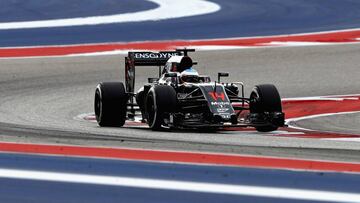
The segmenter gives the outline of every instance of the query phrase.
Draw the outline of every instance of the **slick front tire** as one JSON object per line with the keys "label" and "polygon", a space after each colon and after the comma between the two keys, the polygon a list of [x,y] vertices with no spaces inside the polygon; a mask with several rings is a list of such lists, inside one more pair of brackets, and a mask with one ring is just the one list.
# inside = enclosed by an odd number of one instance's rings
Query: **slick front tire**
{"label": "slick front tire", "polygon": [[176,92],[173,87],[164,85],[159,85],[152,87],[149,91],[146,98],[145,107],[146,116],[147,122],[149,126],[152,130],[160,130],[164,121],[165,115],[166,113],[170,113],[174,112],[176,108],[177,100]]}
{"label": "slick front tire", "polygon": [[[260,114],[264,114],[266,113],[270,114],[276,112],[282,112],[281,98],[277,89],[274,85],[270,84],[263,84],[261,85],[256,85],[253,90],[250,96],[250,113]],[[267,132],[274,131],[278,129],[278,126],[273,124],[268,124],[270,125],[256,127],[256,130],[260,132]]]}
{"label": "slick front tire", "polygon": [[126,115],[128,96],[125,90],[123,83],[119,82],[104,82],[97,85],[95,92],[95,96],[94,107],[96,119],[99,126],[104,127],[120,127],[124,125],[126,119]]}

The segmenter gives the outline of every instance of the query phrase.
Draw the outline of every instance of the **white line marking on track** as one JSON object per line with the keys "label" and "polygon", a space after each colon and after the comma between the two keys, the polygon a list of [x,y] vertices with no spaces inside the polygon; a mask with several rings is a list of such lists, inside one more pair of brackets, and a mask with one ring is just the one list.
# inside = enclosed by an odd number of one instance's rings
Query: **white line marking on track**
{"label": "white line marking on track", "polygon": [[72,26],[95,25],[101,24],[120,23],[130,22],[153,21],[185,17],[207,14],[219,11],[221,7],[217,4],[203,0],[147,0],[160,5],[157,8],[133,13],[118,14],[105,16],[96,16],[64,19],[46,20],[32,21],[14,22],[0,23],[0,30],[17,29],[35,28],[58,27]]}
{"label": "white line marking on track", "polygon": [[187,46],[187,48],[192,49],[196,49],[198,51],[206,51],[223,50],[229,50],[242,49],[246,49],[253,48],[250,46],[240,46],[224,45],[200,45],[198,46]]}
{"label": "white line marking on track", "polygon": [[119,55],[127,55],[129,51],[137,51],[135,50],[115,50],[111,51],[95,52],[89,53],[73,54],[65,55],[69,57],[88,56],[102,56]]}
{"label": "white line marking on track", "polygon": [[305,97],[287,98],[282,99],[282,101],[304,101],[315,100],[332,101],[336,101],[353,100],[359,100],[358,96],[360,96],[360,95],[356,94],[354,95],[339,95],[327,96],[323,96]]}
{"label": "white line marking on track", "polygon": [[283,42],[279,41],[273,41],[268,43],[264,43],[261,45],[272,46],[309,46],[326,45],[330,45],[334,43],[318,42],[310,42],[294,41],[287,41]]}
{"label": "white line marking on track", "polygon": [[351,142],[360,142],[360,139],[358,138],[327,138],[322,140],[336,141]]}
{"label": "white line marking on track", "polygon": [[291,199],[317,201],[340,202],[360,202],[360,194],[328,191],[301,189],[295,189],[272,187],[259,186],[237,185],[212,183],[169,180],[162,180],[141,178],[114,176],[88,175],[56,172],[36,171],[9,169],[0,169],[0,177],[3,178],[19,179],[39,181],[46,181],[61,182],[86,184],[105,185],[153,189],[170,190],[211,193],[235,195],[239,195],[274,198]]}

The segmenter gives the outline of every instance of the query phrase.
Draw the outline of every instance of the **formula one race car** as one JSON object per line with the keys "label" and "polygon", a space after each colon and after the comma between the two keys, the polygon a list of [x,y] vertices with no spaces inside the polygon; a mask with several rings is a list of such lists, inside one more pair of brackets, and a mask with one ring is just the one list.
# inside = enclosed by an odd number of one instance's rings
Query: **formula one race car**
{"label": "formula one race car", "polygon": [[[165,128],[200,129],[212,129],[217,130],[232,127],[255,127],[257,131],[266,132],[276,130],[284,125],[284,115],[279,94],[275,86],[270,84],[256,85],[252,91],[249,98],[244,98],[244,85],[240,82],[225,83],[220,81],[222,77],[226,77],[230,74],[224,72],[218,73],[218,80],[213,82],[208,76],[200,75],[191,67],[196,64],[188,55],[188,51],[193,53],[194,49],[177,49],[176,51],[156,52],[129,52],[125,60],[125,85],[121,82],[103,82],[97,85],[95,96],[95,113],[97,122],[101,126],[122,127],[126,120],[133,120],[138,116],[142,122],[147,123],[151,129],[158,130]],[[135,69],[139,66],[157,66],[159,70],[159,78],[148,78],[148,83],[144,85],[135,93]]]}

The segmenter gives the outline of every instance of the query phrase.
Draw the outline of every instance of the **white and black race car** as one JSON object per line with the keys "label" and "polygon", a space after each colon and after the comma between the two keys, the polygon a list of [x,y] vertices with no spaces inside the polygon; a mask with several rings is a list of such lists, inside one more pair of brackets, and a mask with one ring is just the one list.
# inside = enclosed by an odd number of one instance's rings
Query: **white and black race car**
{"label": "white and black race car", "polygon": [[[190,49],[177,49],[176,51],[156,52],[129,52],[125,60],[125,85],[121,82],[103,82],[98,84],[95,93],[95,113],[97,122],[101,126],[122,127],[126,120],[134,120],[136,116],[141,117],[141,121],[147,123],[151,129],[158,130],[165,128],[200,129],[214,129],[218,130],[233,127],[255,127],[257,131],[266,132],[276,130],[284,125],[284,115],[282,108],[280,96],[275,86],[270,84],[256,85],[252,91],[249,98],[244,98],[244,85],[240,82],[225,83],[220,81],[222,77],[227,77],[229,73],[218,73],[218,81],[211,81],[210,77],[203,75],[198,75],[197,71],[191,67],[195,64],[187,54],[196,50]],[[134,91],[135,81],[135,69],[139,66],[155,66],[159,68],[159,78],[148,78],[148,83],[144,85],[136,92]]]}

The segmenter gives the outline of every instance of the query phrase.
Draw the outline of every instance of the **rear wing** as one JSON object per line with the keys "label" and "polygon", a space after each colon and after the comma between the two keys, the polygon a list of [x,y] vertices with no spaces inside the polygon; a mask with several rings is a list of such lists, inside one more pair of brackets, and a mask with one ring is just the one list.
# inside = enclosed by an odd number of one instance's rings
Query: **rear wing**
{"label": "rear wing", "polygon": [[159,53],[153,52],[129,52],[127,58],[131,59],[133,62],[135,66],[161,66],[165,65],[165,64],[170,57],[175,56],[181,55],[181,52],[173,51],[169,52],[157,52]]}
{"label": "rear wing", "polygon": [[155,66],[159,68],[159,78],[161,75],[161,67],[165,65],[168,59],[173,56],[183,56],[181,55],[187,56],[188,52],[193,52],[196,50],[192,49],[176,49],[176,51],[172,51],[150,52],[128,52],[128,56],[126,57],[125,58],[125,78],[126,88],[127,92],[132,93],[134,93],[135,81],[135,67],[138,66]]}

